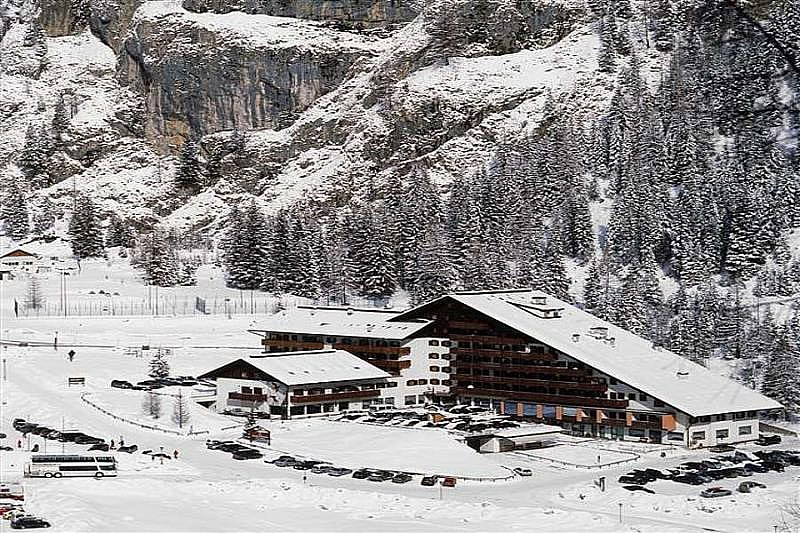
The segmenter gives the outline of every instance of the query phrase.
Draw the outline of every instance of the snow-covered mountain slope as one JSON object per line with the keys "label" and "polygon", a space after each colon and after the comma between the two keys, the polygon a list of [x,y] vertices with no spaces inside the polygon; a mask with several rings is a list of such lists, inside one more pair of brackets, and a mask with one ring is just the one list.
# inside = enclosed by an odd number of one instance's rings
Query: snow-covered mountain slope
{"label": "snow-covered mountain slope", "polygon": [[[578,0],[536,0],[519,9],[508,2],[447,0],[426,3],[418,17],[419,2],[391,2],[406,11],[387,17],[386,6],[376,1],[367,16],[356,8],[364,2],[340,3],[338,11],[298,9],[298,14],[316,21],[230,11],[225,15],[191,12],[172,1],[71,2],[43,0],[36,11],[5,4],[0,91],[0,167],[12,170],[31,124],[48,128],[59,98],[73,113],[63,147],[54,151],[48,164],[52,185],[39,191],[57,200],[75,189],[89,192],[109,210],[149,225],[157,218],[179,225],[206,225],[240,194],[251,194],[276,207],[309,193],[322,201],[331,190],[375,172],[405,174],[416,165],[426,165],[443,184],[465,169],[485,163],[495,144],[534,128],[547,96],[576,99],[587,112],[603,106],[608,94],[590,88],[614,83],[596,75],[597,30]],[[222,178],[200,194],[175,199],[171,186],[175,154],[188,136],[200,137],[207,158],[218,157]],[[230,155],[218,146],[236,129],[250,132],[244,150]],[[330,24],[348,17],[363,18],[374,30],[358,31]],[[225,5],[186,4],[195,11],[225,12]],[[414,20],[398,30],[399,19]]]}

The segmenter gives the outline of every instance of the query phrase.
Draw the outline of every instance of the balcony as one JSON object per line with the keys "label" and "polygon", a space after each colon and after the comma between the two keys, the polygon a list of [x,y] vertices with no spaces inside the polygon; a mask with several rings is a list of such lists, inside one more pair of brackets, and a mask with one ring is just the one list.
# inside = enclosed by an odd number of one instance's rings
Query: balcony
{"label": "balcony", "polygon": [[455,347],[450,350],[452,354],[467,356],[490,357],[499,357],[523,359],[552,361],[557,360],[557,356],[550,354],[500,350],[488,349],[477,349],[461,347]]}
{"label": "balcony", "polygon": [[244,393],[230,392],[228,395],[228,399],[253,402],[258,403],[262,403],[268,401],[268,396],[261,394],[252,394]]}
{"label": "balcony", "polygon": [[510,337],[490,335],[480,335],[458,334],[454,333],[450,335],[451,340],[462,342],[478,342],[484,344],[515,345],[523,345],[528,344],[530,340],[520,337]]}
{"label": "balcony", "polygon": [[299,350],[303,351],[314,350],[319,350],[324,348],[324,343],[316,341],[300,341],[292,340],[270,339],[263,339],[262,343],[266,349],[271,348],[277,349],[283,351]]}
{"label": "balcony", "polygon": [[451,366],[460,368],[477,369],[498,369],[508,371],[536,373],[552,375],[573,376],[577,377],[590,375],[585,369],[581,369],[539,365],[528,365],[510,364],[467,361],[460,359],[456,359],[451,362]]}
{"label": "balcony", "polygon": [[388,371],[398,371],[410,368],[411,364],[411,360],[395,360],[373,359],[366,359],[367,362],[383,370]]}
{"label": "balcony", "polygon": [[301,396],[291,395],[291,402],[295,404],[318,403],[344,401],[358,399],[367,399],[380,397],[381,393],[381,389],[375,389],[371,390],[349,391],[336,393],[307,395]]}
{"label": "balcony", "polygon": [[336,343],[333,348],[347,351],[354,354],[375,354],[398,355],[398,356],[410,354],[410,348],[406,347],[381,346],[365,345],[354,344]]}
{"label": "balcony", "polygon": [[628,400],[614,400],[603,398],[598,398],[575,396],[547,394],[477,388],[456,387],[451,389],[453,393],[459,396],[484,397],[491,397],[500,399],[529,401],[533,402],[557,405],[564,405],[580,407],[602,407],[616,409],[626,409],[628,405]]}
{"label": "balcony", "polygon": [[527,386],[537,386],[581,390],[595,392],[603,394],[607,391],[607,385],[600,383],[544,380],[520,377],[494,376],[486,376],[459,374],[451,375],[451,379],[461,383],[489,383],[512,384]]}

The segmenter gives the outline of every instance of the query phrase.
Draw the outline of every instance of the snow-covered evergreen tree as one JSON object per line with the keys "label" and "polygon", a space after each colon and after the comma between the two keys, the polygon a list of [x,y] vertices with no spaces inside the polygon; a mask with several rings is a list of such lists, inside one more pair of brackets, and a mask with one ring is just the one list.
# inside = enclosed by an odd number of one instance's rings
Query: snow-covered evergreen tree
{"label": "snow-covered evergreen tree", "polygon": [[202,169],[199,156],[199,147],[196,140],[190,138],[186,140],[181,149],[175,180],[176,185],[182,190],[190,192],[197,192],[203,185],[203,180]]}
{"label": "snow-covered evergreen tree", "polygon": [[76,200],[68,231],[71,243],[73,254],[79,259],[105,256],[105,248],[102,229],[100,222],[98,208],[88,196],[79,196]]}
{"label": "snow-covered evergreen tree", "polygon": [[2,205],[0,205],[0,217],[6,235],[17,241],[24,239],[30,232],[29,214],[27,201],[24,193],[20,186],[19,181],[10,177],[4,181],[4,189],[2,195]]}
{"label": "snow-covered evergreen tree", "polygon": [[167,378],[170,373],[170,367],[163,350],[158,348],[149,363],[148,376],[154,379],[160,379]]}

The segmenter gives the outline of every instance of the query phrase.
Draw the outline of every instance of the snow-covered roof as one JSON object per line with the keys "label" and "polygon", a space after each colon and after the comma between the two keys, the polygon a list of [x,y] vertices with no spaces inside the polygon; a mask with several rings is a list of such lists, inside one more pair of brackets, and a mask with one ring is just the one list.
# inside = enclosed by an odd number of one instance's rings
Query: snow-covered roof
{"label": "snow-covered roof", "polygon": [[388,373],[344,350],[318,350],[303,352],[290,352],[275,354],[251,356],[242,360],[288,386],[336,382],[366,380],[373,380],[391,377]]}
{"label": "snow-covered roof", "polygon": [[274,332],[279,333],[293,333],[309,335],[326,335],[350,337],[362,337],[395,340],[405,339],[425,327],[430,322],[426,320],[412,321],[387,321],[399,314],[394,311],[339,308],[326,307],[322,308],[298,307],[293,309],[279,312],[261,321],[249,330],[254,333]]}
{"label": "snow-covered roof", "polygon": [[[541,342],[551,346],[579,361],[674,407],[692,416],[704,416],[714,414],[743,411],[777,409],[782,407],[779,403],[732,380],[716,374],[668,350],[655,347],[651,342],[540,291],[533,290],[459,293],[444,296],[438,300],[450,298]],[[544,307],[558,310],[558,318],[543,318],[535,309],[541,307],[542,297],[546,302]],[[415,310],[433,303],[429,303],[398,315],[399,321],[408,316],[414,316]],[[600,338],[604,334],[608,341]]]}

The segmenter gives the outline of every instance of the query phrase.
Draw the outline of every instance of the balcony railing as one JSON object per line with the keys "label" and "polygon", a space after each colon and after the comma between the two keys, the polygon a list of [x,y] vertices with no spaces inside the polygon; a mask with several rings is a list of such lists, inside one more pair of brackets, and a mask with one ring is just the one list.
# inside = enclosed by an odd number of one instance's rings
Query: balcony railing
{"label": "balcony railing", "polygon": [[507,371],[526,372],[552,375],[575,376],[589,376],[588,370],[563,367],[559,367],[540,365],[526,365],[467,361],[459,358],[451,361],[451,366],[460,368],[477,369],[501,369]]}
{"label": "balcony railing", "polygon": [[367,362],[383,370],[390,371],[398,371],[410,368],[411,364],[411,360],[394,360],[372,359],[367,359]]}
{"label": "balcony railing", "polygon": [[380,389],[369,390],[351,391],[325,394],[321,394],[298,396],[295,395],[291,396],[291,402],[297,404],[314,403],[333,402],[357,399],[362,399],[375,398],[381,395]]}
{"label": "balcony railing", "polygon": [[557,356],[550,354],[500,350],[486,349],[481,348],[475,349],[463,347],[455,347],[450,349],[452,354],[467,356],[490,357],[498,357],[524,359],[552,361],[557,360]]}
{"label": "balcony railing", "polygon": [[510,337],[490,335],[481,335],[459,334],[454,333],[450,335],[451,340],[462,342],[478,342],[484,344],[518,345],[525,345],[531,341],[521,337]]}
{"label": "balcony railing", "polygon": [[301,350],[318,350],[324,348],[324,343],[316,341],[283,340],[279,339],[263,339],[262,344],[266,347],[276,348],[282,350],[300,349]]}
{"label": "balcony railing", "polygon": [[229,399],[254,402],[264,402],[268,400],[268,396],[261,394],[251,394],[245,393],[231,392],[227,395]]}
{"label": "balcony railing", "polygon": [[409,347],[379,346],[363,345],[353,344],[335,343],[332,348],[348,351],[355,354],[363,353],[374,354],[401,355],[407,355],[411,352]]}
{"label": "balcony railing", "polygon": [[582,390],[603,393],[607,392],[607,385],[600,383],[583,382],[561,381],[557,381],[538,379],[519,377],[495,376],[487,376],[460,374],[454,374],[450,378],[464,384],[489,383],[514,384],[526,386],[536,386]]}
{"label": "balcony railing", "polygon": [[596,398],[576,396],[543,394],[535,393],[477,388],[455,387],[452,391],[457,395],[461,396],[484,397],[491,397],[501,399],[530,401],[533,402],[557,405],[565,405],[579,407],[603,407],[617,409],[624,409],[628,407],[628,400],[614,400],[603,398]]}

